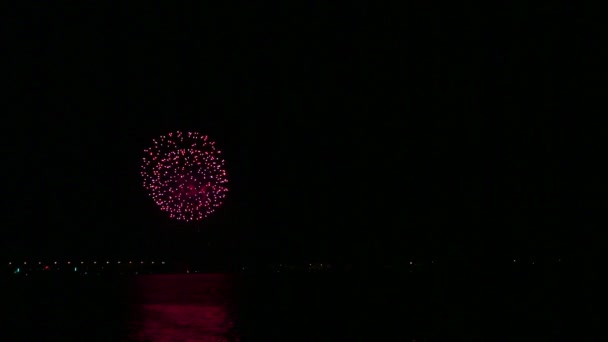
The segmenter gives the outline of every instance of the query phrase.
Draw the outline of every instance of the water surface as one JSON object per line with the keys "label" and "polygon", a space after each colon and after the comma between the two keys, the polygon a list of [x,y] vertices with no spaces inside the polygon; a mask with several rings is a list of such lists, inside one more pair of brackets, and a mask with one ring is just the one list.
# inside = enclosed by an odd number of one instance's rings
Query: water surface
{"label": "water surface", "polygon": [[2,281],[2,341],[224,341],[418,341],[560,341],[568,334],[581,341],[595,341],[591,331],[582,329],[571,334],[573,324],[588,323],[595,315],[587,292],[580,291],[558,275],[518,275],[463,277],[454,272],[449,275],[397,275],[323,274],[261,275],[199,274],[145,275],[126,277],[83,276],[6,279]]}

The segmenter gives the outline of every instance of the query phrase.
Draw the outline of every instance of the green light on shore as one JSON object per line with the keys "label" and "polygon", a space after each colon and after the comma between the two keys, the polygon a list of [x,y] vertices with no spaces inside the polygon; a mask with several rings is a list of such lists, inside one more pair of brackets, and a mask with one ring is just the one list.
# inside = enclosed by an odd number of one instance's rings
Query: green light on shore
{"label": "green light on shore", "polygon": [[77,267],[74,267],[74,271],[76,272],[77,271]]}
{"label": "green light on shore", "polygon": [[17,268],[15,272],[15,273],[19,273],[20,272],[20,268]]}

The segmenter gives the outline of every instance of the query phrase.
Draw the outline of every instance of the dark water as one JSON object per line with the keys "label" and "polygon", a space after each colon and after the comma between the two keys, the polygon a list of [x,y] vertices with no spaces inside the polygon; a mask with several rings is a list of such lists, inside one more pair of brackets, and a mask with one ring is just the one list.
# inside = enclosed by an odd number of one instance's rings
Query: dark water
{"label": "dark water", "polygon": [[595,335],[588,327],[593,324],[593,302],[564,279],[557,276],[516,276],[468,279],[455,276],[446,277],[379,275],[282,275],[252,276],[215,274],[203,275],[149,275],[126,278],[83,277],[4,279],[2,289],[2,341],[462,341],[560,341],[568,336],[580,341],[595,341]]}

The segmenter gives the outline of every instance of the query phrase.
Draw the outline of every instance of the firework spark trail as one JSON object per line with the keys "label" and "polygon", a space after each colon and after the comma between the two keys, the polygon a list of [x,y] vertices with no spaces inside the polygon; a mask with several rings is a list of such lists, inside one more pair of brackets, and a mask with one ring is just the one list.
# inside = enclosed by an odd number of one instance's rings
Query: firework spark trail
{"label": "firework spark trail", "polygon": [[215,146],[215,142],[209,140],[208,136],[193,132],[185,132],[175,131],[153,140],[153,146],[144,150],[145,155],[142,166],[143,185],[157,205],[164,211],[168,212],[170,217],[179,220],[194,221],[203,219],[212,213],[222,204],[228,190],[226,183],[228,182],[221,153]]}

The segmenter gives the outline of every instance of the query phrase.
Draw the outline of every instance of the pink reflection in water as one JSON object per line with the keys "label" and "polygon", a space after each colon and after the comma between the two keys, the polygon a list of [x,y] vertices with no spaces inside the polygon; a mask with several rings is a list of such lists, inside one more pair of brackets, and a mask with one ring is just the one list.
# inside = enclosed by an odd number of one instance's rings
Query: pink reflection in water
{"label": "pink reflection in water", "polygon": [[193,341],[206,342],[230,342],[239,341],[239,337],[234,333],[234,321],[229,310],[232,304],[231,283],[228,276],[216,275],[166,275],[143,277],[137,280],[136,295],[140,297],[140,303],[136,309],[136,314],[128,341],[163,342]]}
{"label": "pink reflection in water", "polygon": [[234,341],[238,339],[229,339],[230,331],[234,327],[223,307],[190,306],[184,305],[159,305],[144,305],[142,315],[142,324],[138,328],[136,333],[132,335],[133,341],[155,341],[159,342],[170,341],[219,341],[223,342]]}

